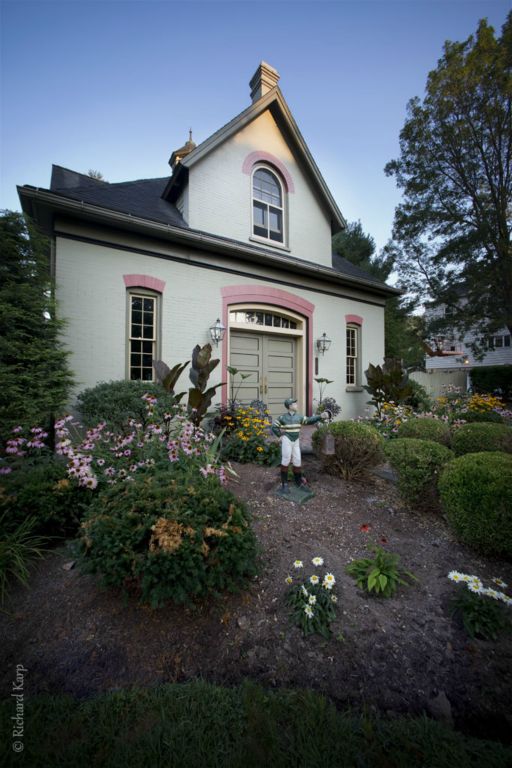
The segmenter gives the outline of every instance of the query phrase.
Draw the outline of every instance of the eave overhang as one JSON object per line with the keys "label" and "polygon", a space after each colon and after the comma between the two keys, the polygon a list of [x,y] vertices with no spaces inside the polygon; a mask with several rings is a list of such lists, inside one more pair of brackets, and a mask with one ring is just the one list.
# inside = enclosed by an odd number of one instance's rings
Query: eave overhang
{"label": "eave overhang", "polygon": [[335,270],[261,248],[196,230],[182,228],[146,219],[63,197],[44,189],[27,186],[17,186],[23,211],[33,219],[40,229],[50,236],[54,236],[54,221],[56,215],[66,216],[99,225],[140,234],[161,240],[199,249],[225,257],[298,274],[326,282],[356,289],[385,298],[400,295],[401,291],[390,286],[378,284],[338,272]]}

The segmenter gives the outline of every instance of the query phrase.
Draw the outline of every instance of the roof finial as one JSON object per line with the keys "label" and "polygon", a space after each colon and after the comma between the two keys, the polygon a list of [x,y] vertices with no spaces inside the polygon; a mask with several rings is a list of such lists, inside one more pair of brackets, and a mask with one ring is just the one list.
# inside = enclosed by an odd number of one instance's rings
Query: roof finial
{"label": "roof finial", "polygon": [[192,142],[192,128],[190,128],[189,131],[189,142]]}

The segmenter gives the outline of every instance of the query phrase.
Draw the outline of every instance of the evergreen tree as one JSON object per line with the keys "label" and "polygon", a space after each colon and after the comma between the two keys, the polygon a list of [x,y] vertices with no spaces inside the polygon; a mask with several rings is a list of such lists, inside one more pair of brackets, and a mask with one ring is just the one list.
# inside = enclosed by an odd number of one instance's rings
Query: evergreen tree
{"label": "evergreen tree", "polygon": [[68,366],[68,353],[59,338],[65,322],[57,318],[50,273],[50,249],[48,239],[41,235],[20,213],[4,211],[0,217],[0,380],[0,436],[5,437],[14,425],[30,426],[37,425],[49,427],[54,414],[66,404],[74,378]]}

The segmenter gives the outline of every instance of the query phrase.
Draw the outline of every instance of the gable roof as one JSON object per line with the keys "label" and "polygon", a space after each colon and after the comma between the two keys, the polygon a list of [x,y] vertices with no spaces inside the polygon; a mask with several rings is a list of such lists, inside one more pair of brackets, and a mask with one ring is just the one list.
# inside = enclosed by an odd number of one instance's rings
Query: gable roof
{"label": "gable roof", "polygon": [[[390,288],[386,283],[375,277],[365,270],[359,267],[337,253],[333,252],[332,255],[332,265],[333,269],[345,275],[350,275],[351,277],[358,278],[367,282],[375,284],[375,286]],[[402,292],[397,290],[397,294]]]}
{"label": "gable roof", "polygon": [[187,228],[187,224],[179,212],[173,204],[162,198],[162,193],[168,182],[168,177],[147,179],[116,183],[110,183],[53,164],[50,191],[61,196],[147,219],[179,227]]}
{"label": "gable roof", "polygon": [[200,160],[235,134],[265,111],[269,110],[288,143],[294,151],[307,175],[313,184],[330,215],[332,234],[346,228],[346,222],[316,164],[279,88],[275,86],[259,99],[197,146],[177,164],[164,192],[164,197],[171,202],[176,201],[188,179],[188,171]]}

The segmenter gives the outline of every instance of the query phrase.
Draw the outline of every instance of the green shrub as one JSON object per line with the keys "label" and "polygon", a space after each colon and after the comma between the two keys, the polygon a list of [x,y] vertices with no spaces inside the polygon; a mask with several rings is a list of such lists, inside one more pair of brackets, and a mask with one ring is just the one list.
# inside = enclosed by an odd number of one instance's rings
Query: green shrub
{"label": "green shrub", "polygon": [[65,461],[48,453],[36,459],[26,459],[10,473],[0,478],[0,514],[4,514],[13,523],[20,523],[29,516],[33,517],[35,522],[33,532],[56,536],[64,536],[75,533],[84,510],[90,499],[90,495],[84,488],[80,488],[68,478]]}
{"label": "green shrub", "polygon": [[433,404],[432,400],[429,396],[425,387],[418,382],[411,378],[409,378],[408,383],[413,392],[405,399],[404,404],[410,406],[416,411],[422,411],[426,412],[431,410]]}
{"label": "green shrub", "polygon": [[455,459],[445,467],[439,480],[439,489],[442,506],[449,522],[461,541],[485,553],[512,556],[512,456],[501,452],[481,452],[464,455]]}
{"label": "green shrub", "polygon": [[455,454],[459,456],[464,454],[488,451],[503,451],[508,453],[512,453],[512,429],[504,424],[481,423],[469,423],[458,427],[453,431],[452,438],[452,448]]}
{"label": "green shrub", "polygon": [[[357,479],[368,469],[381,462],[383,458],[382,447],[384,442],[382,437],[374,427],[370,425],[351,421],[338,421],[318,428],[313,434],[313,446],[315,453],[321,457],[324,470],[331,474],[342,477],[346,480]],[[328,433],[333,435],[335,442],[334,455],[328,455],[321,452],[322,441]]]}
{"label": "green shrub", "polygon": [[460,418],[469,423],[482,422],[500,424],[504,423],[504,420],[501,414],[493,410],[485,411],[474,411],[468,410],[460,414]]}
{"label": "green shrub", "polygon": [[446,446],[450,445],[450,429],[446,423],[437,419],[425,417],[426,418],[411,418],[404,422],[399,426],[397,434],[398,438],[410,438],[433,441]]}
{"label": "green shrub", "polygon": [[471,374],[472,384],[476,391],[480,392],[493,394],[497,390],[501,390],[504,396],[512,399],[512,365],[502,365],[498,366],[488,366],[476,367],[472,369]]}
{"label": "green shrub", "polygon": [[142,602],[150,602],[154,608],[169,600],[182,603],[208,592],[228,589],[233,591],[255,572],[256,542],[245,507],[230,491],[220,485],[217,477],[209,476],[200,480],[189,472],[173,472],[155,469],[153,475],[136,475],[130,483],[116,484],[93,500],[82,524],[76,552],[85,571],[101,573],[104,585],[120,587],[127,592],[136,591]]}
{"label": "green shrub", "polygon": [[84,390],[77,397],[76,405],[80,413],[81,420],[84,426],[91,427],[102,421],[106,421],[110,427],[116,430],[126,429],[128,420],[132,418],[145,426],[148,420],[146,404],[142,397],[146,392],[158,399],[154,411],[154,420],[158,423],[162,422],[164,413],[173,411],[176,404],[173,395],[166,392],[160,384],[151,382],[119,380],[99,383],[95,387]]}
{"label": "green shrub", "polygon": [[410,438],[400,439],[386,442],[385,452],[392,467],[397,471],[399,478],[398,487],[401,494],[408,502],[418,504],[428,504],[435,500],[438,476],[443,466],[454,457],[452,452],[447,448],[434,441]]}
{"label": "green shrub", "polygon": [[42,545],[46,544],[47,537],[36,536],[34,532],[38,521],[33,517],[27,517],[19,523],[10,519],[4,511],[0,516],[0,603],[4,603],[12,579],[16,579],[26,587],[29,578],[28,563],[43,556]]}

